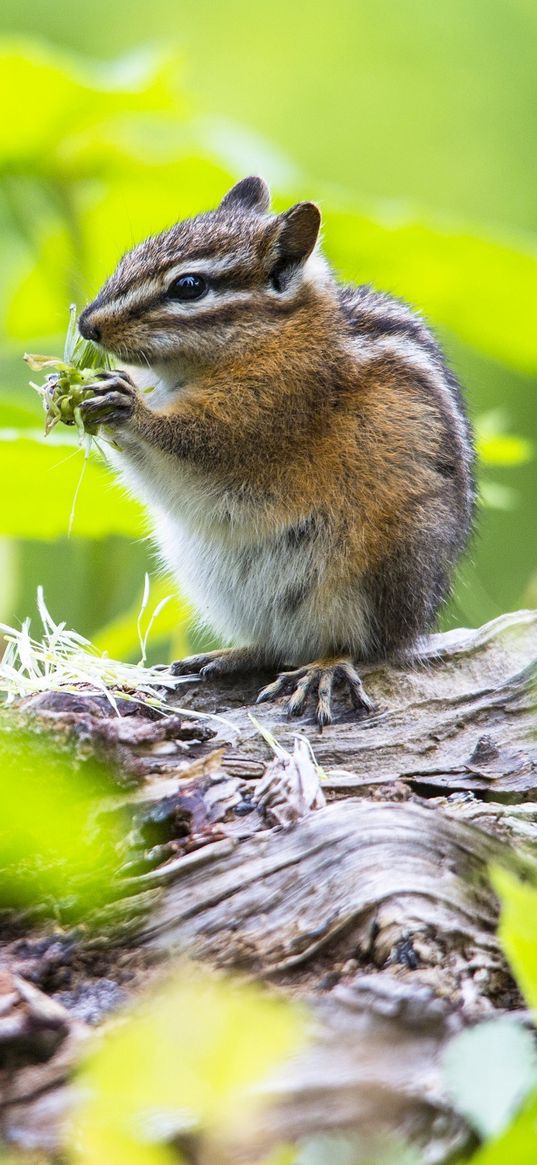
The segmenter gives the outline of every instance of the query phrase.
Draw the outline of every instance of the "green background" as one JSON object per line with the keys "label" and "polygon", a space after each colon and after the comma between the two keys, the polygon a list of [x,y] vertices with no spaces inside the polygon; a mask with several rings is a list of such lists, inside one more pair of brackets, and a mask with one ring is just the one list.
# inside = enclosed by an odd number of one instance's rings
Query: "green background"
{"label": "green background", "polygon": [[[346,278],[375,283],[406,297],[429,315],[466,387],[471,413],[478,420],[484,501],[473,548],[461,571],[455,598],[443,622],[477,623],[518,605],[537,604],[536,475],[531,443],[536,424],[537,202],[535,198],[537,94],[537,8],[525,0],[446,0],[440,5],[414,0],[248,3],[243,0],[189,0],[73,5],[3,1],[3,32],[34,67],[4,82],[10,110],[0,137],[1,308],[4,330],[0,387],[2,484],[0,619],[15,621],[34,610],[36,584],[43,583],[50,611],[118,652],[137,655],[132,615],[142,591],[144,570],[155,570],[137,513],[106,481],[97,466],[82,487],[72,538],[64,536],[79,469],[79,455],[10,438],[13,430],[41,428],[42,420],[19,355],[24,351],[58,351],[71,298],[80,304],[95,291],[121,252],[144,234],[215,202],[234,178],[260,171],[272,182],[277,206],[301,197],[318,199],[324,212],[326,252]],[[155,656],[176,652],[195,640],[183,609],[167,610],[154,643]],[[36,41],[72,79],[64,91],[43,74]],[[72,77],[81,75],[80,53],[109,64],[92,70],[89,92],[73,91]],[[140,84],[140,50],[150,50],[165,63],[146,67],[146,81]],[[170,614],[183,623],[172,644],[168,641]],[[134,53],[112,77],[112,62]]]}

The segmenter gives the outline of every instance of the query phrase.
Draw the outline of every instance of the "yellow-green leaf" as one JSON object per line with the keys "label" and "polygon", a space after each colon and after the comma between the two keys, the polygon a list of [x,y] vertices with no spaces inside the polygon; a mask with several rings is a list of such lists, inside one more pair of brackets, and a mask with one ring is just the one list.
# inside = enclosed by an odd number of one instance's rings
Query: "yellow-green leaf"
{"label": "yellow-green leaf", "polygon": [[110,65],[88,62],[25,40],[5,39],[0,46],[0,102],[3,114],[0,129],[0,169],[20,170],[31,165],[45,176],[56,170],[56,152],[70,132],[79,134],[83,128],[123,112],[159,110],[165,112],[177,109],[178,101],[175,79],[177,64],[161,54],[141,52]]}
{"label": "yellow-green leaf", "polygon": [[[29,436],[27,429],[20,434],[7,430],[0,430],[0,493],[5,500],[0,517],[0,535],[30,539],[49,540],[67,536],[74,497],[84,464],[84,453],[75,443],[47,441],[39,435]],[[72,531],[72,537],[101,538],[111,534],[139,537],[145,528],[142,508],[124,494],[102,462],[93,455],[87,464],[77,500]]]}
{"label": "yellow-green leaf", "polygon": [[75,1122],[76,1160],[86,1165],[160,1165],[172,1160],[164,1146],[176,1133],[200,1126],[210,1132],[244,1124],[244,1111],[251,1119],[256,1087],[297,1046],[302,1037],[302,1017],[288,1004],[249,984],[238,985],[206,975],[194,966],[139,1003],[94,1052],[79,1078],[81,1100]]}
{"label": "yellow-green leaf", "polygon": [[506,1131],[499,1137],[489,1142],[474,1155],[471,1160],[471,1165],[535,1165],[537,1140],[537,1096],[533,1096],[520,1114]]}
{"label": "yellow-green leaf", "polygon": [[497,868],[493,871],[493,884],[501,903],[501,915],[499,929],[499,936],[515,977],[530,1007],[537,1010],[537,889],[530,885],[522,882],[513,874],[503,869]]}
{"label": "yellow-green leaf", "polygon": [[127,826],[118,819],[96,822],[96,809],[115,792],[113,780],[104,767],[91,760],[83,761],[40,734],[10,730],[9,723],[4,720],[0,741],[0,796],[2,807],[0,826],[0,900],[4,906],[41,905],[64,902],[69,912],[83,917],[88,908],[110,900],[110,878],[119,863],[119,847]]}
{"label": "yellow-green leaf", "polygon": [[527,249],[506,239],[488,239],[464,224],[444,225],[412,214],[387,216],[332,211],[328,205],[326,217],[326,243],[329,254],[344,277],[357,282],[373,282],[382,288],[405,298],[429,316],[434,323],[449,329],[462,340],[493,358],[531,374],[537,369],[537,331],[534,326],[535,304],[537,300],[537,247],[528,239]]}
{"label": "yellow-green leaf", "polygon": [[532,442],[523,437],[512,434],[498,434],[494,436],[477,437],[477,452],[480,459],[485,465],[500,466],[511,466],[525,464],[533,458],[533,447]]}

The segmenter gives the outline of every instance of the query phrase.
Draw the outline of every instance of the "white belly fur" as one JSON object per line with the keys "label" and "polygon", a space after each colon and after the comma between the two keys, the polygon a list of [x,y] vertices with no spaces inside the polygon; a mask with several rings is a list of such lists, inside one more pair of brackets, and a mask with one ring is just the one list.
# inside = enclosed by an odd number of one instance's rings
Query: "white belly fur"
{"label": "white belly fur", "polygon": [[322,582],[329,547],[306,541],[295,546],[286,541],[283,530],[272,538],[260,537],[248,512],[230,508],[229,500],[173,457],[145,445],[133,444],[123,433],[117,438],[123,447],[121,454],[111,449],[109,459],[128,488],[149,510],[151,531],[163,564],[173,575],[180,590],[199,613],[200,619],[228,643],[257,645],[266,660],[298,664],[347,648],[357,657],[364,654],[367,643],[367,611],[358,584],[345,594],[333,595],[328,602],[325,589],[321,603],[318,584]]}

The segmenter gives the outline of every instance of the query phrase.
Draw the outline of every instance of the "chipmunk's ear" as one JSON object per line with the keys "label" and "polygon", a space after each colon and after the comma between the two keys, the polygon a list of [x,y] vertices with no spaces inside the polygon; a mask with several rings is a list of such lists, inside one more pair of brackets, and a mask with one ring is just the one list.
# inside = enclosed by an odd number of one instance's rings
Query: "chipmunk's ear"
{"label": "chipmunk's ear", "polygon": [[278,217],[279,229],[276,239],[276,259],[271,274],[272,281],[277,290],[282,290],[293,271],[303,264],[314,249],[318,236],[321,223],[321,215],[318,206],[311,202],[300,202]]}
{"label": "chipmunk's ear", "polygon": [[260,177],[252,176],[243,179],[233,186],[224,197],[220,204],[219,209],[226,209],[237,208],[265,213],[268,209],[270,204],[270,193],[267,183]]}
{"label": "chipmunk's ear", "polygon": [[281,226],[278,238],[278,247],[281,254],[298,263],[302,262],[311,254],[318,237],[321,221],[320,211],[316,204],[309,202],[300,202],[279,216]]}

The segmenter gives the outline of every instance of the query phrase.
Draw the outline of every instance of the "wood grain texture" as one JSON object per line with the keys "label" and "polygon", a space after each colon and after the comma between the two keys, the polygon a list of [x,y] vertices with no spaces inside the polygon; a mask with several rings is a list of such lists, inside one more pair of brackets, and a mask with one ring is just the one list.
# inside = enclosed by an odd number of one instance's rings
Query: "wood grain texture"
{"label": "wood grain texture", "polygon": [[[537,613],[508,614],[480,629],[432,636],[412,666],[369,668],[364,680],[379,709],[373,716],[354,719],[349,712],[321,734],[312,722],[288,723],[278,706],[252,704],[264,676],[205,683],[196,680],[181,688],[180,705],[225,716],[194,731],[177,712],[169,729],[131,711],[123,729],[107,726],[107,711],[83,696],[38,698],[18,710],[27,723],[89,742],[116,767],[119,804],[129,807],[134,859],[123,869],[113,945],[102,918],[98,961],[92,969],[90,951],[71,991],[57,987],[41,926],[39,949],[29,924],[26,946],[0,935],[0,953],[5,974],[28,980],[64,1010],[51,1019],[55,1035],[44,1063],[41,1027],[48,1022],[46,1008],[26,999],[43,1016],[17,1061],[3,1056],[1,1113],[5,1140],[50,1151],[61,1142],[62,1124],[69,1107],[68,1073],[87,1037],[86,1008],[105,982],[121,987],[118,998],[129,999],[155,971],[185,956],[260,981],[307,1004],[311,1017],[311,1042],[265,1089],[271,1105],[247,1136],[224,1145],[198,1147],[198,1162],[257,1161],[272,1143],[326,1130],[351,1132],[365,1145],[373,1129],[403,1136],[419,1146],[430,1164],[443,1162],[472,1142],[470,1132],[451,1108],[442,1082],[441,1054],[450,1037],[468,1023],[523,1007],[496,940],[497,904],[487,874],[491,861],[535,870],[537,854]],[[291,751],[297,730],[309,740],[323,771],[324,808],[302,809],[289,826],[270,826],[266,798],[255,793],[272,757],[249,714]],[[366,1160],[366,1149],[356,1149],[356,1161]],[[271,779],[280,780],[275,760]]]}

